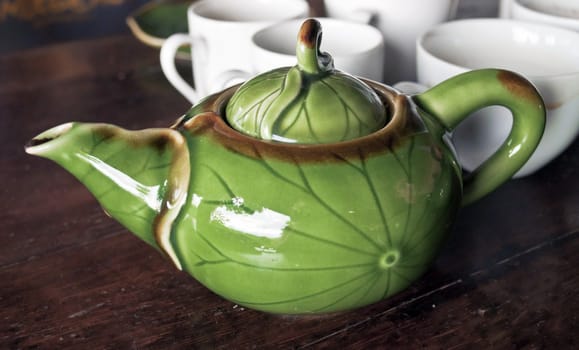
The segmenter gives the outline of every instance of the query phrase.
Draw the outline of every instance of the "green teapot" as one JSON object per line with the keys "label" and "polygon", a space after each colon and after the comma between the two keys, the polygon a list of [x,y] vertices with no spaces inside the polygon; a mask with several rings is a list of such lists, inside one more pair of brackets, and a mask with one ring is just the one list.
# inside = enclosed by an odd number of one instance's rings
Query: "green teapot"
{"label": "green teapot", "polygon": [[[526,162],[538,144],[544,130],[545,110],[541,97],[527,80],[510,71],[490,69],[472,71],[453,78],[413,97],[379,83],[356,78],[335,70],[330,55],[320,52],[321,28],[318,21],[307,19],[298,33],[297,66],[277,69],[203,99],[170,128],[130,131],[108,124],[66,123],[48,130],[33,138],[26,147],[27,153],[51,159],[66,168],[91,191],[108,214],[215,293],[235,303],[266,312],[289,314],[327,313],[356,308],[384,299],[408,287],[429,268],[448,234],[459,208],[488,194],[512,176]],[[513,112],[513,126],[507,140],[482,166],[464,177],[447,135],[472,112],[488,105],[503,105]]]}

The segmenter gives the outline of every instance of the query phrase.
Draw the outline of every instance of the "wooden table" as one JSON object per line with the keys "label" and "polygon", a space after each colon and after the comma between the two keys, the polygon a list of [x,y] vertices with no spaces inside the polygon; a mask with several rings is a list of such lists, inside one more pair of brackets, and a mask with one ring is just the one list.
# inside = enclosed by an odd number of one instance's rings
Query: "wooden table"
{"label": "wooden table", "polygon": [[390,299],[355,311],[316,317],[283,317],[253,311],[221,299],[184,273],[177,271],[170,262],[106,216],[89,193],[70,175],[50,161],[25,155],[23,147],[27,140],[44,129],[69,120],[111,122],[130,129],[166,126],[190,107],[165,80],[158,64],[157,52],[126,36],[65,44],[0,56],[0,223],[0,349],[53,349],[312,348],[430,348],[453,349],[492,348],[565,349],[579,347],[579,141],[539,173],[507,184],[493,194],[462,211],[451,237],[432,269],[412,287]]}

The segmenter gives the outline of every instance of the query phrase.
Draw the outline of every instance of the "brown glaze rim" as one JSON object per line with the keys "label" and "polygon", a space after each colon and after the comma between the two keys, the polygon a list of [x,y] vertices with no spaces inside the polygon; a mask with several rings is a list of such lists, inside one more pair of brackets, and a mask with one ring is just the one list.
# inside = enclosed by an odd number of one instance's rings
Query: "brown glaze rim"
{"label": "brown glaze rim", "polygon": [[153,218],[152,227],[153,235],[158,246],[174,264],[181,271],[182,265],[171,241],[171,235],[175,221],[186,201],[190,177],[190,158],[186,141],[182,134],[170,129],[156,128],[132,131],[106,124],[92,124],[93,131],[106,139],[115,137],[125,140],[133,147],[150,146],[157,152],[170,152],[171,162],[167,176],[166,189],[159,212]]}
{"label": "brown glaze rim", "polygon": [[364,80],[378,95],[384,105],[390,112],[391,117],[387,124],[379,130],[366,136],[342,142],[323,144],[305,144],[289,143],[261,140],[241,133],[229,126],[224,117],[225,109],[228,101],[238,89],[240,85],[234,86],[207,98],[203,103],[205,107],[200,113],[189,119],[185,118],[177,122],[174,128],[186,131],[194,135],[208,135],[218,143],[230,150],[256,159],[271,158],[298,163],[326,161],[336,161],[348,159],[357,159],[373,154],[388,152],[399,146],[406,136],[414,130],[411,126],[413,118],[409,118],[411,106],[408,97],[385,85],[370,81]]}

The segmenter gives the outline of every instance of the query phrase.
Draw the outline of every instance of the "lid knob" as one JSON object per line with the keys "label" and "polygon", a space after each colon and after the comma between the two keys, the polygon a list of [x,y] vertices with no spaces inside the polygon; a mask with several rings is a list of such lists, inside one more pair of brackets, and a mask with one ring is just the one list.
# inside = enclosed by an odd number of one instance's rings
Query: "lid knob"
{"label": "lid knob", "polygon": [[322,31],[320,22],[314,19],[307,19],[299,30],[296,50],[297,66],[279,68],[254,77],[243,84],[229,101],[226,110],[226,119],[233,128],[241,132],[260,139],[296,143],[331,143],[349,140],[369,134],[382,128],[388,121],[387,109],[373,89],[360,80],[350,75],[334,69],[332,56],[320,50]]}

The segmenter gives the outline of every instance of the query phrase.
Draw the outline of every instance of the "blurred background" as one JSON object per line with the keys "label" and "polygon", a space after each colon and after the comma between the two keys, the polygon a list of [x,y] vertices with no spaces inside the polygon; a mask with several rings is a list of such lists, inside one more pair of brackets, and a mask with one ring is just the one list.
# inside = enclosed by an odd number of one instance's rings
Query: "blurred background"
{"label": "blurred background", "polygon": [[99,37],[129,32],[125,22],[126,16],[132,11],[150,0],[0,0],[0,53],[18,50],[59,42],[91,37]]}
{"label": "blurred background", "polygon": [[[125,20],[130,13],[151,0],[0,0],[0,54],[54,43],[85,38],[92,38],[129,33]],[[498,0],[460,0],[458,18],[497,16]],[[322,7],[323,0],[308,0]]]}

